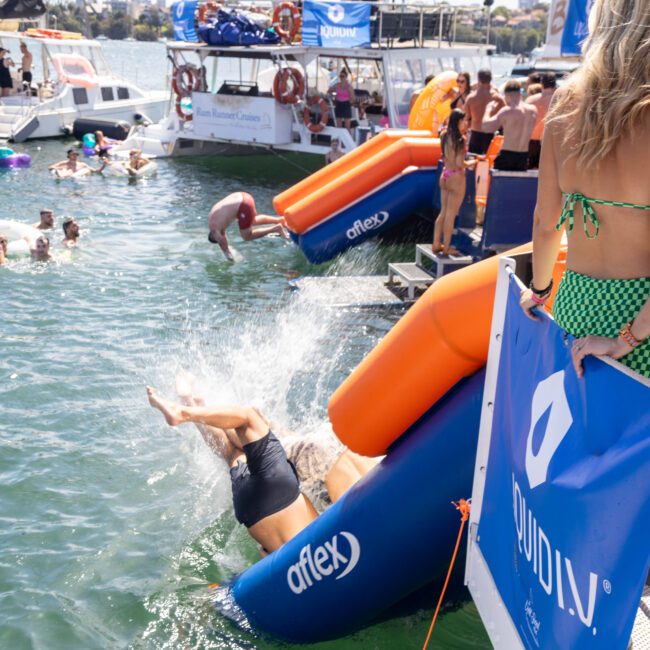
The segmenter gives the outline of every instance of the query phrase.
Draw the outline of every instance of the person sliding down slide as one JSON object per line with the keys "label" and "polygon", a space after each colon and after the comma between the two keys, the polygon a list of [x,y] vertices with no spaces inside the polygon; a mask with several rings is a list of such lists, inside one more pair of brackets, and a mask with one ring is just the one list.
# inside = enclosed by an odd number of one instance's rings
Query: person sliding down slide
{"label": "person sliding down slide", "polygon": [[254,200],[252,196],[245,192],[236,192],[227,196],[212,207],[208,216],[208,223],[209,231],[208,240],[212,243],[218,244],[226,257],[230,261],[234,261],[234,256],[229,246],[226,231],[230,224],[237,220],[242,238],[246,241],[251,241],[275,233],[279,234],[285,239],[289,238],[285,225],[284,218],[257,214]]}

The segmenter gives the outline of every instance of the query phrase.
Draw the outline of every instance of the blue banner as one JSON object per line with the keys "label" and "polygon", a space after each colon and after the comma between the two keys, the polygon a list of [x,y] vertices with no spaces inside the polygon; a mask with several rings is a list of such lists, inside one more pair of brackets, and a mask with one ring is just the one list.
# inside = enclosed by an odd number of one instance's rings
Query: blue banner
{"label": "blue banner", "polygon": [[581,54],[581,46],[588,34],[588,18],[593,0],[569,0],[565,23],[561,43],[561,54],[566,56],[573,55],[577,56]]}
{"label": "blue banner", "polygon": [[650,511],[650,387],[593,356],[585,359],[585,377],[577,379],[563,331],[544,313],[536,323],[526,318],[519,307],[519,288],[511,276],[500,360],[484,496],[478,531],[479,546],[499,592],[524,646],[529,649],[552,648],[626,650],[649,564],[648,526]]}
{"label": "blue banner", "polygon": [[195,42],[199,40],[196,30],[196,21],[195,17],[198,5],[198,0],[191,0],[187,1],[181,0],[174,3],[172,7],[172,15],[174,39],[178,41],[188,41]]}
{"label": "blue banner", "polygon": [[338,48],[366,47],[370,46],[370,2],[321,2],[306,0],[303,6],[303,18],[302,39],[303,45]]}

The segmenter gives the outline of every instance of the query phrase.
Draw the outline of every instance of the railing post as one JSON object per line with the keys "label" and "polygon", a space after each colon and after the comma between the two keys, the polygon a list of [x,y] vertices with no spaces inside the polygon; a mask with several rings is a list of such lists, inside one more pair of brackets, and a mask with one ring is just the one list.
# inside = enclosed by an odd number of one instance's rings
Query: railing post
{"label": "railing post", "polygon": [[421,7],[420,10],[419,34],[419,43],[420,47],[424,46],[423,36],[424,32],[423,24],[424,20],[424,7]]}
{"label": "railing post", "polygon": [[379,20],[378,39],[378,43],[381,47],[382,40],[383,28],[383,11],[381,5],[379,7]]}
{"label": "railing post", "polygon": [[452,16],[453,22],[452,31],[453,37],[452,35],[454,45],[456,42],[456,36],[457,16],[457,12],[455,8],[454,7]]}
{"label": "railing post", "polygon": [[444,15],[443,11],[444,11],[443,7],[441,6],[439,12],[440,10],[439,25],[439,30],[438,41],[439,39],[438,47],[441,48],[442,46],[442,41],[443,25]]}

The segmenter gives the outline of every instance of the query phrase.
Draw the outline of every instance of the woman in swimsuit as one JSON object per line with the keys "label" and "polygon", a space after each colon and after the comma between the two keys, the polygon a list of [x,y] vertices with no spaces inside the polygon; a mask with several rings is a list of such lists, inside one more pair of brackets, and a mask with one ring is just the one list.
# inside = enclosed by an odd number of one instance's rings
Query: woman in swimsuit
{"label": "woman in swimsuit", "polygon": [[466,185],[465,169],[475,166],[475,161],[465,161],[468,124],[465,112],[459,109],[455,109],[451,112],[447,129],[443,133],[441,137],[441,145],[444,162],[444,166],[440,177],[441,203],[441,209],[434,226],[432,250],[447,255],[459,255],[458,251],[451,247],[451,241],[455,219],[465,195]]}
{"label": "woman in swimsuit", "polygon": [[335,112],[337,127],[342,128],[344,125],[349,131],[351,127],[351,120],[352,114],[351,103],[354,96],[354,91],[348,80],[348,76],[347,72],[344,68],[340,73],[338,82],[329,90],[335,94]]}
{"label": "woman in swimsuit", "polygon": [[458,91],[451,103],[451,109],[464,109],[465,104],[471,90],[471,81],[470,74],[466,72],[459,73],[456,81],[458,89]]}
{"label": "woman in swimsuit", "polygon": [[647,64],[650,53],[650,4],[645,0],[596,0],[590,13],[590,34],[584,46],[584,62],[563,88],[557,91],[545,122],[533,235],[533,279],[529,289],[522,292],[521,307],[533,319],[532,309],[543,304],[551,295],[553,270],[561,242],[563,229],[567,232],[567,270],[559,286],[552,313],[557,323],[575,338],[571,351],[577,375],[583,376],[582,361],[586,355],[611,356],[642,375],[650,378],[650,186],[648,182],[648,152],[650,148],[650,69]]}

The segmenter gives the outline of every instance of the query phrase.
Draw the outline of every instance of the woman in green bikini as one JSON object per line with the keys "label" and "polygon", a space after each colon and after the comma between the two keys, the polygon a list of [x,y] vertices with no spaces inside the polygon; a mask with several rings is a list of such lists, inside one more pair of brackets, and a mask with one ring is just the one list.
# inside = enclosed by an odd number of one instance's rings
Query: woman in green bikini
{"label": "woman in green bikini", "polygon": [[650,377],[650,183],[650,66],[650,3],[646,0],[595,0],[590,16],[590,34],[583,48],[585,62],[562,89],[557,92],[545,123],[533,235],[533,279],[529,289],[522,292],[521,305],[528,316],[535,317],[530,310],[543,304],[551,296],[552,272],[561,243],[562,231],[567,230],[567,270],[560,283],[553,307],[554,319],[575,338],[571,352],[578,376],[583,376],[582,361],[586,355],[611,356],[643,376]]}

